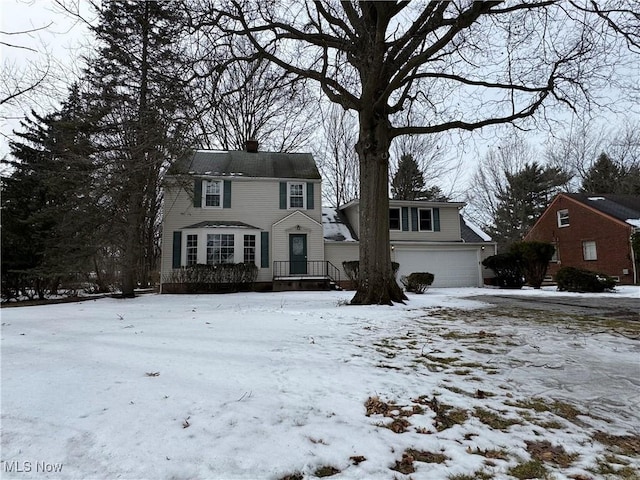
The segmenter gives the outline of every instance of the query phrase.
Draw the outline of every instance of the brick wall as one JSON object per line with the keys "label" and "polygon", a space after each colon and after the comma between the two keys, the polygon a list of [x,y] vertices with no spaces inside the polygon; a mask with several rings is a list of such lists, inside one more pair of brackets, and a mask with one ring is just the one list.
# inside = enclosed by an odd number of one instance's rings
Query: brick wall
{"label": "brick wall", "polygon": [[[632,284],[634,279],[630,243],[629,239],[632,232],[632,227],[602,214],[570,198],[558,196],[552,203],[531,231],[526,235],[526,240],[535,240],[549,242],[555,244],[558,251],[559,262],[550,264],[548,273],[554,275],[561,266],[570,266],[599,272],[619,278],[621,284]],[[584,260],[583,251],[583,241],[596,241],[597,260]],[[557,212],[564,209],[568,210],[569,216],[569,226],[559,227],[558,223]],[[627,274],[623,273],[625,269],[629,270]]]}

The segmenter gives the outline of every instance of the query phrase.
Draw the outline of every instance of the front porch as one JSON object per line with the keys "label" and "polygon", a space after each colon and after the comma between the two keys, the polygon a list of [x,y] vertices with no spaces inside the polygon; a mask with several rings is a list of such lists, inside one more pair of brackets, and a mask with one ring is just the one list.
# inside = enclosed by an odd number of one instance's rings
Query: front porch
{"label": "front porch", "polygon": [[341,280],[340,270],[329,261],[275,261],[273,264],[273,291],[310,290],[322,290],[341,289],[340,284]]}

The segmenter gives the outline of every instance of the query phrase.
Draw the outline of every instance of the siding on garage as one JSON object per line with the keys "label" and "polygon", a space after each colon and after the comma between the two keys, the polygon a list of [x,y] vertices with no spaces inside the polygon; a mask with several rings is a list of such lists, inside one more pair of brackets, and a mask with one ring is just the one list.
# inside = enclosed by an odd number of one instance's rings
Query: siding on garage
{"label": "siding on garage", "polygon": [[454,248],[450,246],[431,246],[427,249],[423,246],[395,246],[392,256],[394,261],[400,264],[398,278],[404,275],[408,275],[413,272],[429,272],[434,274],[434,287],[478,287],[483,285],[482,267],[480,263],[482,255],[481,246],[462,246]]}

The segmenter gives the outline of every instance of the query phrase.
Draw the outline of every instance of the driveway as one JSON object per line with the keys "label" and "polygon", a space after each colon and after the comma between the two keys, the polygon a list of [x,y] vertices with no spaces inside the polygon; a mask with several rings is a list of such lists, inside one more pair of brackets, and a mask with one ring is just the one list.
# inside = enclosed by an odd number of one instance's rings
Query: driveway
{"label": "driveway", "polygon": [[563,296],[546,296],[524,297],[506,293],[499,295],[484,295],[474,296],[473,299],[496,305],[505,305],[522,308],[549,311],[568,314],[636,321],[640,321],[640,298],[623,297],[619,298],[584,296],[578,294]]}

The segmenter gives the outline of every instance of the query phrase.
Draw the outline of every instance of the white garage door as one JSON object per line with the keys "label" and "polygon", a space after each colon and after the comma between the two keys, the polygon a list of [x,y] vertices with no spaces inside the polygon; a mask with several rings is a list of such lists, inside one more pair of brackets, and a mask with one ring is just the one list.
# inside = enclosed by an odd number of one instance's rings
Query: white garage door
{"label": "white garage door", "polygon": [[433,287],[475,287],[480,286],[480,269],[476,250],[451,250],[425,251],[406,249],[396,247],[394,260],[400,264],[398,278],[403,275],[408,275],[413,272],[429,272],[435,275]]}

